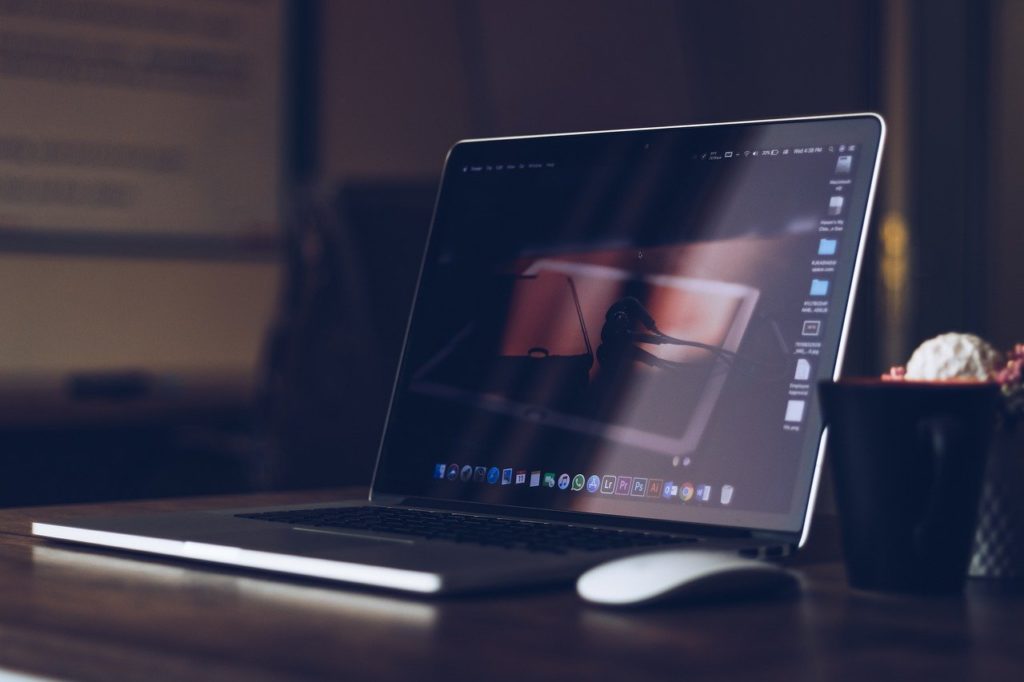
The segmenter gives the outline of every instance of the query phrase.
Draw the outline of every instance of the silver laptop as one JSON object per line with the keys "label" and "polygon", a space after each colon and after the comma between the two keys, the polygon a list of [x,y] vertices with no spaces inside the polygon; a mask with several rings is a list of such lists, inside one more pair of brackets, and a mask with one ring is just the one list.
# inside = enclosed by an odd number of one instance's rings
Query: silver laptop
{"label": "silver laptop", "polygon": [[815,382],[838,376],[884,137],[884,121],[872,114],[462,141],[449,152],[368,501],[307,506],[98,518],[66,524],[34,522],[36,536],[138,552],[427,594],[451,593],[571,579],[596,562],[653,547],[723,548],[754,556],[782,556],[805,543],[825,446]]}

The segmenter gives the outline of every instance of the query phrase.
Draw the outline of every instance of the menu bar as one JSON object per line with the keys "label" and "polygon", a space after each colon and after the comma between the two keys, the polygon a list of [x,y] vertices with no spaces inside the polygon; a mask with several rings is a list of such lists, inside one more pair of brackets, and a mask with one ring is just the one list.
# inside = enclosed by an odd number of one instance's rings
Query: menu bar
{"label": "menu bar", "polygon": [[759,149],[727,150],[715,150],[695,153],[690,157],[694,160],[707,161],[716,161],[730,159],[763,158],[783,157],[793,155],[801,155],[854,152],[858,146],[854,144],[843,144],[839,145],[832,145]]}

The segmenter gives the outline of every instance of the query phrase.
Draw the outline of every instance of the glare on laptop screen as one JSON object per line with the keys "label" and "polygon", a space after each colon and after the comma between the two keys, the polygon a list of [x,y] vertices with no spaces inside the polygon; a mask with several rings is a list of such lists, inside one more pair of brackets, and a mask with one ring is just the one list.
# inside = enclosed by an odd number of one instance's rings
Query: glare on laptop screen
{"label": "glare on laptop screen", "polygon": [[784,530],[799,529],[805,511],[822,429],[815,382],[833,375],[876,162],[881,126],[876,118],[863,116],[822,120],[665,129],[465,142],[456,146],[449,157],[375,485],[376,492],[494,504]]}

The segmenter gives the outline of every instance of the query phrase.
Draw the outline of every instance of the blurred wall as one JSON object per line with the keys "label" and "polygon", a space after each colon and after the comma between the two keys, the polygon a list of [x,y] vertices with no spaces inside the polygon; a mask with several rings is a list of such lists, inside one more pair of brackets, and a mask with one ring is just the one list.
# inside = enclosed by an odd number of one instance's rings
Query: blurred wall
{"label": "blurred wall", "polygon": [[874,2],[843,0],[826,3],[804,0],[747,1],[595,0],[437,0],[427,3],[413,0],[322,2],[322,174],[331,183],[355,176],[439,175],[445,152],[459,138],[692,123],[702,121],[844,112],[873,106]]}
{"label": "blurred wall", "polygon": [[[673,124],[715,119],[823,113],[870,107],[871,77],[864,55],[870,41],[871,4],[849,0],[825,4],[806,0],[695,2],[603,0],[436,0],[349,0],[320,3],[319,184],[326,187],[364,178],[437,178],[448,146],[463,137]],[[10,252],[0,255],[0,371],[59,371],[126,367],[251,370],[259,360],[263,334],[273,312],[280,273],[277,263],[24,255]]]}
{"label": "blurred wall", "polygon": [[[889,107],[879,96],[885,79],[893,79],[893,65],[880,59],[878,27],[891,17],[891,5],[915,5],[921,14],[957,4],[848,0],[826,3],[804,0],[702,2],[691,0],[433,0],[346,0],[320,3],[318,185],[329,188],[354,179],[437,178],[448,146],[464,137],[639,126],[834,112]],[[97,368],[123,366],[252,368],[259,357],[262,335],[274,308],[279,269],[276,263],[227,263],[125,258],[88,258],[0,253],[0,313],[7,322],[0,331],[0,370]],[[983,219],[984,301],[964,303],[985,310],[978,326],[1002,345],[1021,335],[1020,324],[998,294],[1024,288],[1017,261],[1024,247],[1016,218],[1024,207],[1015,186],[1023,136],[1014,130],[1024,111],[1024,89],[1019,87],[1024,56],[1015,37],[1024,27],[1024,5],[1013,0],[991,1],[991,156],[990,214]],[[957,326],[961,321],[941,310],[926,327]],[[910,26],[901,40],[909,44],[915,30]],[[860,307],[873,305],[869,290]]]}
{"label": "blurred wall", "polygon": [[[271,241],[281,176],[281,95],[286,1],[249,3],[97,2],[0,2],[0,81],[3,85],[0,223],[0,383],[13,372],[37,374],[87,369],[176,369],[251,372],[257,360],[265,326],[273,308],[278,270],[273,255],[261,254],[262,261],[238,260],[238,249],[218,240]],[[103,237],[85,232],[89,227],[109,231]]]}
{"label": "blurred wall", "polygon": [[164,371],[205,370],[234,373],[251,373],[260,357],[263,334],[274,307],[279,267],[274,263],[257,263],[13,254],[1,254],[0,267],[0,373],[62,373],[79,370],[140,369]]}
{"label": "blurred wall", "polygon": [[991,136],[992,144],[992,175],[988,200],[991,206],[985,225],[976,225],[978,232],[988,232],[985,253],[988,298],[974,303],[982,306],[985,312],[985,332],[1001,347],[1024,342],[1024,316],[1021,312],[1020,296],[1024,295],[1024,191],[1024,130],[1021,126],[1024,116],[1024,46],[1020,38],[1024,33],[1024,3],[1017,0],[998,0],[993,7],[993,52]]}

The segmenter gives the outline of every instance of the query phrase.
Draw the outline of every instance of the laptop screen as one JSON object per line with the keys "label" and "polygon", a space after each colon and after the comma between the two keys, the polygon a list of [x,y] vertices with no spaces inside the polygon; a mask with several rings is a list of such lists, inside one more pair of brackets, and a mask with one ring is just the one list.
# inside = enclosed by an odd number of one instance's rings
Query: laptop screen
{"label": "laptop screen", "polygon": [[861,116],[471,141],[458,143],[449,155],[374,485],[375,493],[772,530],[799,531],[807,508],[823,429],[816,398],[816,381],[833,376],[837,366],[882,135],[880,118]]}

